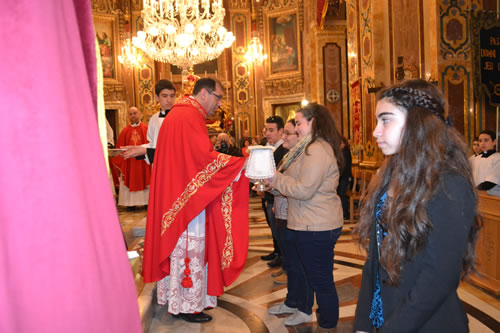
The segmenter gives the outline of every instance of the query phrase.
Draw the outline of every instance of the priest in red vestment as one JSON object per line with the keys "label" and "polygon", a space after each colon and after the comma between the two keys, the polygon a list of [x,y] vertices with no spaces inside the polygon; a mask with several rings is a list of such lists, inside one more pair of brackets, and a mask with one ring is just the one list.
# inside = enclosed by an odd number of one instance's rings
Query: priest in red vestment
{"label": "priest in red vestment", "polygon": [[[127,207],[131,210],[135,210],[135,206],[142,206],[147,205],[149,196],[149,189],[151,173],[150,166],[144,160],[128,159],[125,160],[122,156],[118,156],[112,159],[114,164],[120,171],[121,175],[119,182],[120,184],[118,205]],[[139,146],[148,142],[146,136],[148,127],[140,121],[142,114],[136,107],[131,107],[128,112],[130,124],[122,130],[118,138],[116,147],[119,148],[123,146]]]}
{"label": "priest in red vestment", "polygon": [[144,282],[158,281],[158,303],[163,304],[168,303],[168,312],[189,322],[206,322],[212,320],[211,316],[202,312],[205,308],[216,306],[216,296],[223,294],[224,286],[230,285],[242,271],[248,252],[248,180],[242,173],[245,160],[216,152],[211,144],[205,124],[206,118],[214,114],[221,104],[223,90],[219,81],[204,77],[196,82],[192,96],[184,96],[178,100],[163,123],[158,139],[152,178],[146,229],[143,268]]}

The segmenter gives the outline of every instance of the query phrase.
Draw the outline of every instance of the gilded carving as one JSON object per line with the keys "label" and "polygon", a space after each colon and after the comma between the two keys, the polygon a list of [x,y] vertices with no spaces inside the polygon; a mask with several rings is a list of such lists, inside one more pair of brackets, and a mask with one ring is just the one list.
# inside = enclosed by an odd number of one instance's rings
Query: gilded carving
{"label": "gilded carving", "polygon": [[315,32],[318,37],[328,36],[337,35],[343,38],[345,38],[347,27],[344,25],[333,25],[326,27],[323,29],[318,29],[315,25],[314,29],[316,30]]}
{"label": "gilded carving", "polygon": [[103,93],[105,102],[106,101],[122,101],[124,98],[124,88],[122,84],[105,84],[103,88]]}
{"label": "gilded carving", "polygon": [[289,8],[295,5],[300,1],[296,0],[265,0],[263,4],[263,5],[267,10],[271,10],[283,8]]}
{"label": "gilded carving", "polygon": [[245,0],[230,0],[229,3],[229,8],[232,9],[249,9],[250,7],[250,2]]}
{"label": "gilded carving", "polygon": [[266,94],[269,96],[284,95],[290,95],[299,93],[303,91],[304,87],[304,83],[302,77],[294,77],[290,78],[271,80],[266,80],[265,83]]}
{"label": "gilded carving", "polygon": [[159,103],[153,103],[142,107],[142,109],[144,117],[144,121],[147,123],[148,123],[151,117],[156,113],[161,111],[161,108]]}
{"label": "gilded carving", "polygon": [[360,13],[361,23],[360,31],[361,35],[360,37],[361,41],[361,50],[362,55],[363,67],[367,70],[372,70],[372,28],[373,30],[372,16],[371,1],[363,1],[363,9]]}
{"label": "gilded carving", "polygon": [[131,6],[132,4],[131,10],[134,11],[141,11],[143,8],[143,0],[133,0]]}
{"label": "gilded carving", "polygon": [[449,5],[443,4],[440,7],[440,13],[441,55],[444,59],[460,57],[467,60],[470,56],[470,41],[469,34],[466,30],[470,23],[469,14],[464,6],[459,5],[456,1],[451,1]]}
{"label": "gilded carving", "polygon": [[128,1],[112,0],[92,0],[92,10],[100,13],[117,14],[117,13],[122,11],[122,9],[127,11],[128,13]]}
{"label": "gilded carving", "polygon": [[303,4],[303,0],[266,0],[263,5],[259,9],[258,20],[259,30],[263,32],[265,28],[264,24],[265,14],[271,12],[274,14],[280,14],[285,11],[295,8],[299,9],[298,10],[299,27],[298,25],[299,32],[303,30],[304,15]]}

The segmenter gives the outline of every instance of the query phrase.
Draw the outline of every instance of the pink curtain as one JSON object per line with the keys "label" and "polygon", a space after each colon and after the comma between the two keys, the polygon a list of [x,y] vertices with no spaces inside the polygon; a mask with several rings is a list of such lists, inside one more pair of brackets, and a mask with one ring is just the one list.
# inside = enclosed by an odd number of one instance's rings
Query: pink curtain
{"label": "pink curtain", "polygon": [[97,127],[96,112],[96,70],[93,29],[90,0],[63,0],[43,1],[21,0],[1,0],[0,5],[0,99],[1,106],[0,135],[2,145],[0,173],[0,332],[141,332],[135,288],[116,211],[109,184]]}

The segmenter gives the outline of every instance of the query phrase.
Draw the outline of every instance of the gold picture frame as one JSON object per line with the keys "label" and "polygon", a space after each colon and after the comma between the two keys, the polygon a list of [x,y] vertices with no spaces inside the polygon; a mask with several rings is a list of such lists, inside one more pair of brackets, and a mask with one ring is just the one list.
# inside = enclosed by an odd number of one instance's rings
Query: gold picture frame
{"label": "gold picture frame", "polygon": [[[225,57],[226,52],[224,50],[219,57],[215,59],[202,63],[193,66],[194,74],[202,78],[206,77],[215,78],[221,81],[224,81],[228,74],[225,71]],[[166,78],[175,82],[182,82],[182,69],[176,66],[169,64],[168,63],[167,68],[168,73]]]}
{"label": "gold picture frame", "polygon": [[266,11],[263,12],[264,16],[265,45],[268,56],[266,63],[266,79],[274,79],[285,78],[300,75],[302,68],[300,31],[299,26],[300,20],[298,8],[284,9]]}
{"label": "gold picture frame", "polygon": [[118,21],[116,15],[102,14],[94,14],[93,17],[95,31],[101,56],[104,83],[119,83],[121,80],[121,67],[116,56],[120,49],[120,41],[119,36]]}

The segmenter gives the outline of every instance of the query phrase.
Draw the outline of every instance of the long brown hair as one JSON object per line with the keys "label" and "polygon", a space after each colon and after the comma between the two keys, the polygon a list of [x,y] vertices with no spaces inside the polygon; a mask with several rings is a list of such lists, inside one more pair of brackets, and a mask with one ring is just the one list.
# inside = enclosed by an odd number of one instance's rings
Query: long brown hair
{"label": "long brown hair", "polygon": [[419,82],[410,81],[401,85],[386,89],[379,96],[378,101],[383,99],[395,105],[407,115],[405,126],[401,134],[400,150],[387,158],[369,187],[367,196],[362,201],[360,220],[356,228],[360,243],[368,252],[368,243],[374,223],[375,208],[381,195],[390,188],[393,194],[391,201],[387,205],[384,216],[384,222],[388,230],[380,251],[380,264],[387,271],[391,285],[398,285],[403,264],[423,249],[433,226],[426,213],[426,204],[439,187],[441,173],[446,170],[463,176],[469,184],[475,199],[475,215],[473,224],[468,236],[468,240],[462,262],[462,279],[475,269],[475,246],[481,226],[481,219],[477,212],[477,195],[472,178],[472,173],[467,159],[466,148],[463,138],[450,124],[445,118],[445,101],[443,95],[431,84],[419,79]]}
{"label": "long brown hair", "polygon": [[309,146],[319,138],[325,140],[332,148],[338,163],[339,172],[343,171],[344,165],[343,155],[341,152],[341,137],[337,130],[334,119],[333,118],[326,107],[317,103],[309,103],[308,105],[298,111],[309,121],[314,120],[312,121],[311,136],[311,140],[305,150],[306,154]]}

